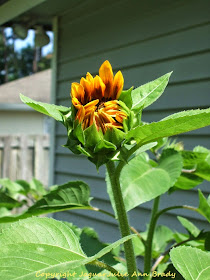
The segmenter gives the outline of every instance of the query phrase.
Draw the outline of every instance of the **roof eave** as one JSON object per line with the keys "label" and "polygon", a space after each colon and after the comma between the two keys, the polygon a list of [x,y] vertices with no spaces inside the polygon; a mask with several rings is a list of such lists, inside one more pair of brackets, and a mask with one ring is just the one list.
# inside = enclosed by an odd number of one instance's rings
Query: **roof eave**
{"label": "roof eave", "polygon": [[31,1],[25,0],[19,0],[17,6],[17,1],[15,0],[11,0],[0,6],[0,15],[1,13],[0,21],[0,25],[2,25],[13,19],[22,14],[26,12],[36,6],[48,0],[35,0]]}

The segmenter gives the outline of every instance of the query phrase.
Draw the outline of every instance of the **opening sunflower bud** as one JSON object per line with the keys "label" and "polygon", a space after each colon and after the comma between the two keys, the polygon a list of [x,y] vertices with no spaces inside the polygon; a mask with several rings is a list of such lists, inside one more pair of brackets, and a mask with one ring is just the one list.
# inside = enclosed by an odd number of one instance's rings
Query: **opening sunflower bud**
{"label": "opening sunflower bud", "polygon": [[70,118],[66,119],[65,125],[68,131],[68,140],[65,147],[69,148],[72,152],[77,154],[82,153],[86,156],[95,164],[97,168],[111,159],[115,158],[121,149],[126,138],[126,134],[131,127],[132,113],[126,103],[127,99],[121,97],[126,95],[123,90],[124,80],[122,73],[119,70],[114,76],[111,64],[106,60],[101,66],[99,70],[99,74],[94,77],[88,72],[86,76],[81,78],[80,83],[73,82],[71,88],[72,109],[72,114]]}
{"label": "opening sunflower bud", "polygon": [[118,100],[122,91],[124,83],[124,79],[121,71],[118,71],[114,77],[112,67],[107,59],[101,66],[99,70],[99,76],[94,77],[89,73],[87,73],[86,78],[82,77],[79,83],[72,83],[71,92],[72,103],[77,111],[75,119],[82,125],[82,129],[84,130],[94,124],[99,132],[100,129],[105,135],[107,129],[113,129],[111,128],[123,129],[123,121],[128,117],[119,103]]}

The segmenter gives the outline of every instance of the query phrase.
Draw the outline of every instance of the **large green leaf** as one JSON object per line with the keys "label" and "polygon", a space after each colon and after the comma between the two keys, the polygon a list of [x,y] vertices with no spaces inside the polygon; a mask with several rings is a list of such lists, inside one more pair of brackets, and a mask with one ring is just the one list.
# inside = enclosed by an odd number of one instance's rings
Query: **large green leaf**
{"label": "large green leaf", "polygon": [[139,143],[139,141],[142,145],[146,143],[151,142],[163,137],[167,137],[183,133],[200,128],[210,125],[210,109],[205,109],[201,110],[193,110],[185,111],[171,115],[168,117],[161,120],[161,121],[143,125],[130,130],[127,134],[127,139],[129,140],[133,138]]}
{"label": "large green leaf", "polygon": [[182,275],[186,280],[206,280],[210,279],[210,253],[208,252],[201,251],[200,249],[189,247],[184,246],[180,246],[171,250],[170,255],[172,262],[175,267]]}
{"label": "large green leaf", "polygon": [[132,238],[132,235],[119,240],[103,249],[95,255],[91,257],[87,257],[81,249],[78,239],[72,230],[62,222],[47,218],[30,218],[16,223],[15,223],[9,228],[4,230],[0,237],[0,274],[3,279],[12,280],[27,280],[35,278],[39,275],[39,279],[51,278],[53,273],[59,273],[63,275],[66,273],[75,272],[74,276],[68,279],[74,279],[78,277],[81,272],[87,272],[83,265],[90,263],[106,254],[126,241]]}
{"label": "large green leaf", "polygon": [[[151,200],[160,195],[164,193],[170,188],[170,184],[171,180],[168,173],[164,170],[160,168],[154,168],[142,158],[141,154],[129,161],[129,162],[123,169],[120,176],[120,182],[124,201],[125,205],[126,211],[128,211],[145,202]],[[109,193],[113,208],[115,209],[112,191],[109,181],[107,177],[108,193]]]}
{"label": "large green leaf", "polygon": [[73,181],[59,186],[54,190],[45,195],[42,199],[39,200],[25,212],[23,214],[0,218],[0,223],[11,222],[26,218],[28,217],[51,213],[67,210],[78,209],[89,209],[92,207],[89,205],[90,195],[90,191],[88,185],[81,181]]}
{"label": "large green leaf", "polygon": [[63,116],[62,112],[65,113],[69,112],[71,109],[67,107],[54,105],[55,104],[51,104],[40,102],[38,102],[30,98],[25,96],[22,94],[20,94],[20,97],[21,101],[31,107],[35,110],[41,113],[51,117],[58,121],[63,122]]}
{"label": "large green leaf", "polygon": [[199,192],[199,203],[198,212],[202,215],[210,222],[210,199],[207,200],[204,196],[200,190],[198,190]]}
{"label": "large green leaf", "polygon": [[[86,257],[81,248],[78,240],[72,230],[63,223],[49,218],[29,218],[29,219],[15,223],[9,228],[5,229],[0,236],[0,271],[1,277],[10,280],[20,279],[22,280],[35,279],[38,272],[45,273],[57,273],[59,272],[64,273],[70,270],[71,263],[77,260],[84,260]],[[85,268],[81,268],[75,272],[79,273]],[[39,279],[44,279],[44,277],[39,277]],[[68,262],[68,268],[65,262]],[[47,278],[54,276],[50,275]]]}
{"label": "large green leaf", "polygon": [[183,165],[182,161],[182,157],[180,153],[177,151],[173,149],[166,149],[162,152],[159,163],[159,167],[165,170],[169,175],[171,180],[170,183],[171,188],[175,183],[180,175],[182,170],[182,165]]}
{"label": "large green leaf", "polygon": [[168,73],[155,80],[141,86],[133,90],[131,94],[133,103],[132,109],[135,110],[139,110],[142,106],[145,108],[152,104],[154,102],[161,96],[165,89],[167,85],[172,72]]}

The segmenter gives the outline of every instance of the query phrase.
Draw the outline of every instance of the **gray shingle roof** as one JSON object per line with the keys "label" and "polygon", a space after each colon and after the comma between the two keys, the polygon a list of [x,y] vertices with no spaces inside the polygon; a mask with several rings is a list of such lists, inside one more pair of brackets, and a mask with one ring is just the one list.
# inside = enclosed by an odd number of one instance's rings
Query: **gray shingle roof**
{"label": "gray shingle roof", "polygon": [[8,103],[13,104],[20,104],[22,103],[19,97],[20,92],[21,93],[29,97],[38,101],[46,102],[50,103],[51,78],[51,69],[49,69],[37,73],[30,76],[26,77],[7,83],[0,86],[0,103],[4,103],[4,104]]}

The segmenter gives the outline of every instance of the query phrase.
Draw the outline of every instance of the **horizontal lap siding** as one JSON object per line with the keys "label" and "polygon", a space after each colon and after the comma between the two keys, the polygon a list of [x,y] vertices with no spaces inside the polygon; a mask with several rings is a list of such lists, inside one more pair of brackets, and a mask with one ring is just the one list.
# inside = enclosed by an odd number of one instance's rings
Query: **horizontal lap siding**
{"label": "horizontal lap siding", "polygon": [[[171,78],[170,83],[163,96],[143,113],[143,121],[157,121],[168,115],[184,109],[197,108],[205,108],[210,106],[210,72],[209,68],[210,56],[210,25],[209,14],[210,10],[208,1],[203,0],[199,1],[145,1],[144,5],[141,1],[106,1],[106,4],[93,0],[79,2],[77,6],[64,13],[60,18],[59,26],[57,96],[57,104],[70,106],[70,99],[69,95],[71,82],[77,81],[88,72],[96,75],[99,67],[104,60],[109,59],[115,71],[121,69],[125,79],[125,89],[133,85],[138,86],[173,70],[174,72]],[[77,156],[61,147],[66,141],[66,134],[65,129],[57,123],[56,127],[55,172],[55,183],[63,183],[69,180],[85,180],[91,187],[91,196],[95,197],[92,204],[105,210],[112,211],[109,203],[104,180],[105,168],[101,167],[98,175],[93,164],[86,160],[85,156]],[[102,239],[106,241],[111,241],[118,238],[118,232],[115,220],[100,213],[80,211],[57,213],[56,218],[71,221],[82,227],[88,225],[96,228],[99,232]],[[205,128],[181,135],[178,139],[184,142],[186,148],[191,149],[197,145],[203,145],[210,148],[210,128]],[[166,207],[174,204],[178,201],[184,204],[198,205],[198,199],[196,189],[188,192],[179,191],[169,196],[165,195],[162,199],[160,207]],[[160,221],[164,224],[169,225],[176,229],[182,229],[176,218],[176,214],[185,215],[202,228],[208,227],[203,218],[195,213],[180,210],[176,210],[166,214]],[[149,218],[151,201],[130,212],[130,222],[142,231]],[[209,183],[204,183],[201,188],[206,196],[208,193]]]}

